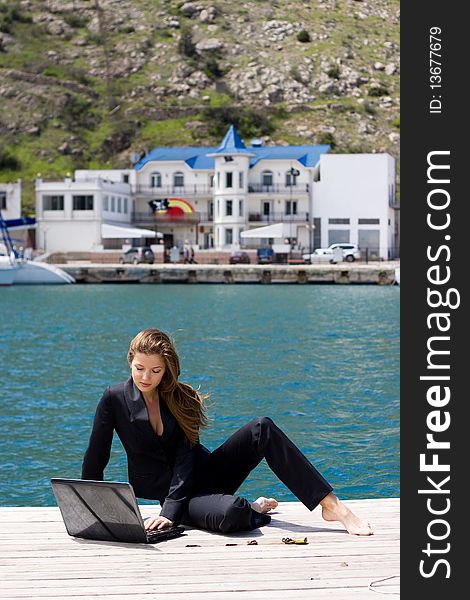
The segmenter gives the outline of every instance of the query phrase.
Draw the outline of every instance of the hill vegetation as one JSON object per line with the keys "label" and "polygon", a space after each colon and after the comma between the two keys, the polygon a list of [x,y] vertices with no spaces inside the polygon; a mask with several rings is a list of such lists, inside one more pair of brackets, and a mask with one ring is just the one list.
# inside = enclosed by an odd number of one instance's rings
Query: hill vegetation
{"label": "hill vegetation", "polygon": [[229,123],[235,123],[246,142],[255,136],[268,144],[330,144],[336,152],[388,152],[399,158],[399,0],[240,1],[216,0],[187,1],[133,0],[0,0],[0,177],[2,181],[24,180],[26,207],[33,210],[33,182],[38,172],[44,177],[61,177],[77,168],[118,168],[131,166],[131,155],[159,146],[212,145],[219,143]]}

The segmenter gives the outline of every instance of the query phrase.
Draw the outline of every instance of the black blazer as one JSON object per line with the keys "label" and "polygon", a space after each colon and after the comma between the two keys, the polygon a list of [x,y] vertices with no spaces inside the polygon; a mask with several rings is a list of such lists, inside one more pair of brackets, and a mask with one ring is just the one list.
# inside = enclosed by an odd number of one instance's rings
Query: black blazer
{"label": "black blazer", "polygon": [[98,405],[88,446],[84,457],[82,469],[82,479],[103,480],[104,470],[109,461],[114,429],[116,431],[127,453],[129,483],[133,486],[136,496],[143,498],[158,500],[162,506],[160,514],[173,521],[179,523],[193,490],[201,455],[210,452],[198,443],[191,448],[188,440],[164,401],[160,398],[160,410],[163,423],[163,436],[156,435],[151,426],[143,396],[130,378],[125,382],[107,388]]}

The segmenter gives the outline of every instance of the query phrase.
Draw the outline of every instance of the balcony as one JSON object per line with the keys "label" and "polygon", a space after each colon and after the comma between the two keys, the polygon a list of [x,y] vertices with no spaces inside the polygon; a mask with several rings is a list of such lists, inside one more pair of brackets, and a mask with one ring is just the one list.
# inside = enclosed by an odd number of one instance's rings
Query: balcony
{"label": "balcony", "polygon": [[309,184],[301,184],[293,186],[287,186],[284,184],[279,184],[267,185],[261,184],[249,183],[248,188],[249,193],[277,194],[288,194],[309,193]]}
{"label": "balcony", "polygon": [[248,216],[249,222],[257,222],[269,224],[279,222],[289,222],[302,223],[302,222],[309,223],[309,212],[300,212],[296,214],[288,214],[285,212],[274,212],[266,215],[259,213],[254,213],[250,212]]}
{"label": "balcony", "polygon": [[186,213],[179,215],[175,215],[164,213],[159,213],[137,212],[138,211],[132,213],[132,223],[137,226],[146,227],[150,227],[165,224],[170,224],[174,226],[182,225],[195,224],[202,222],[211,222],[212,220],[207,213],[196,212],[190,213]]}
{"label": "balcony", "polygon": [[140,185],[135,185],[135,193],[138,195],[157,198],[162,197],[162,198],[174,196],[181,197],[196,197],[200,196],[207,197],[213,195],[213,188],[207,185],[197,184],[186,186],[176,186],[169,185],[165,186],[155,187]]}

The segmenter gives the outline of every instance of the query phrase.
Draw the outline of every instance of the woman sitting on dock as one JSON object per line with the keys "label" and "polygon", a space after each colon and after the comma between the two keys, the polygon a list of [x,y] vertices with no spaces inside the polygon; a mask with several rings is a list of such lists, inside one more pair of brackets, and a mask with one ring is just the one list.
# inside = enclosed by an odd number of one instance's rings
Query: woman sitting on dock
{"label": "woman sitting on dock", "polygon": [[198,528],[225,533],[255,529],[270,522],[269,511],[277,506],[276,500],[262,497],[252,503],[234,493],[264,457],[272,471],[311,512],[319,503],[322,507],[322,515],[325,521],[340,521],[351,535],[372,535],[371,526],[359,518],[337,498],[329,484],[284,433],[267,417],[255,418],[237,431],[212,453],[199,442],[199,430],[209,424],[204,407],[205,397],[189,385],[178,381],[180,373],[179,359],[171,339],[164,333],[155,329],[145,329],[132,340],[128,353],[131,376],[126,382],[109,387],[99,402],[88,447],[83,462],[82,479],[102,480],[109,459],[114,429],[118,434],[127,454],[129,479],[137,497],[158,500],[161,505],[160,514],[145,521],[148,529],[159,529],[181,523]]}

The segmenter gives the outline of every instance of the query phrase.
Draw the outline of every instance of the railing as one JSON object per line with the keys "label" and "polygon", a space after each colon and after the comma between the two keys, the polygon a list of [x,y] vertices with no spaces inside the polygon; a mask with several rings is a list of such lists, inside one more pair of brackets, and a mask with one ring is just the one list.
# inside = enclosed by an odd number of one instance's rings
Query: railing
{"label": "railing", "polygon": [[164,223],[171,223],[175,224],[180,223],[193,223],[206,222],[210,220],[207,213],[194,212],[192,213],[184,213],[180,215],[176,215],[162,212],[153,214],[145,212],[132,212],[132,223],[136,225],[147,225],[147,226]]}
{"label": "railing", "polygon": [[147,196],[161,197],[172,196],[212,196],[213,192],[213,188],[208,185],[194,184],[195,185],[181,186],[166,185],[164,186],[156,187],[140,185],[135,185],[135,193]]}
{"label": "railing", "polygon": [[302,184],[291,186],[287,186],[284,184],[280,184],[266,185],[262,184],[248,183],[248,193],[280,193],[287,194],[304,193],[308,193],[309,189],[309,184]]}
{"label": "railing", "polygon": [[[214,193],[214,187],[202,184],[195,184],[182,186],[166,185],[155,187],[143,185],[139,185],[133,186],[135,193],[147,196],[165,197],[170,195],[177,196],[212,196]],[[248,183],[248,193],[266,193],[270,194],[274,193],[278,194],[280,193],[285,194],[308,193],[309,189],[309,184],[303,184],[292,186],[287,186],[284,184],[262,185],[264,184]],[[233,193],[237,192],[234,188]]]}
{"label": "railing", "polygon": [[265,223],[286,222],[296,222],[294,223],[309,222],[309,212],[300,212],[296,214],[288,214],[284,212],[276,212],[274,213],[265,214],[257,213],[249,213],[248,218],[249,222],[261,222]]}

